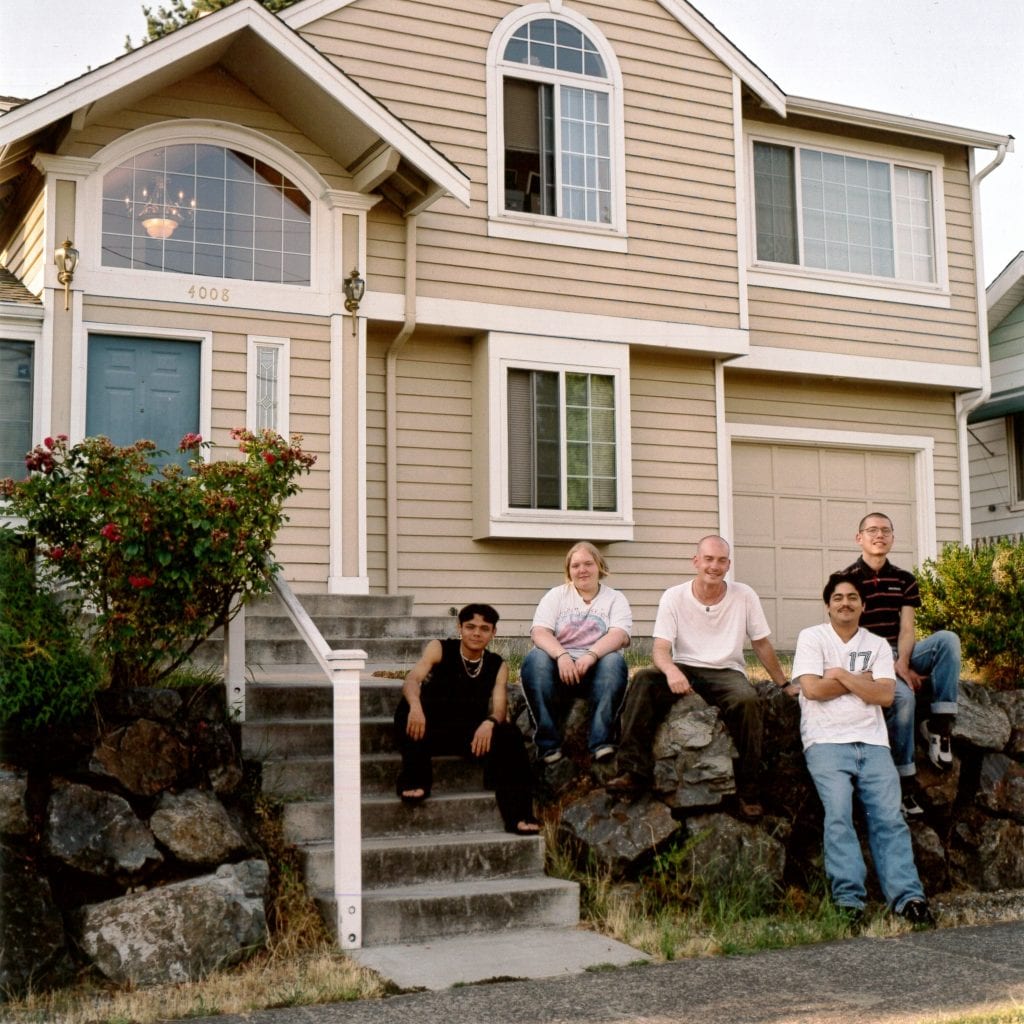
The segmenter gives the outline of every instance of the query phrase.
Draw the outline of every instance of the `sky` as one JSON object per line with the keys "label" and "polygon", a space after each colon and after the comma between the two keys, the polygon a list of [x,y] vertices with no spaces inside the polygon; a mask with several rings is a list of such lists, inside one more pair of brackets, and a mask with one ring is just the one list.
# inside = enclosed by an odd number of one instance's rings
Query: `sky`
{"label": "sky", "polygon": [[[985,279],[988,284],[1024,246],[1024,87],[1019,76],[1024,49],[1024,0],[860,0],[856,3],[839,3],[834,0],[694,0],[694,5],[787,94],[831,101],[1019,138],[1018,148],[981,185]],[[0,0],[0,95],[34,97],[122,54],[126,35],[138,42],[146,30],[141,0]],[[991,151],[978,151],[978,168],[992,160]]]}

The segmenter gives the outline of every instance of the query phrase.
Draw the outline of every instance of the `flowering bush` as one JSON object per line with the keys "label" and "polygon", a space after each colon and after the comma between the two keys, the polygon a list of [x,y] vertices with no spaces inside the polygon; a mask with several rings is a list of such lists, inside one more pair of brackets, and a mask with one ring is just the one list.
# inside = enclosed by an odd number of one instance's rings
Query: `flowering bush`
{"label": "flowering bush", "polygon": [[952,544],[946,545],[938,559],[926,561],[917,574],[923,603],[916,617],[918,626],[927,633],[944,627],[960,635],[963,653],[994,685],[1024,687],[1024,542],[1001,541],[995,544],[971,548]]}
{"label": "flowering bush", "polygon": [[185,435],[178,450],[190,454],[187,471],[176,465],[155,467],[160,453],[149,440],[121,449],[104,437],[88,438],[71,447],[66,436],[47,438],[25,458],[31,474],[25,481],[0,481],[0,495],[9,502],[6,513],[26,519],[25,531],[35,537],[45,570],[78,596],[88,613],[87,641],[106,670],[108,684],[123,687],[153,684],[181,664],[213,629],[230,619],[246,599],[268,591],[274,565],[268,561],[276,533],[285,520],[284,501],[299,490],[297,478],[311,469],[316,457],[302,451],[297,436],[291,444],[273,432],[234,431],[243,459],[205,462],[201,450],[210,446],[197,434]]}

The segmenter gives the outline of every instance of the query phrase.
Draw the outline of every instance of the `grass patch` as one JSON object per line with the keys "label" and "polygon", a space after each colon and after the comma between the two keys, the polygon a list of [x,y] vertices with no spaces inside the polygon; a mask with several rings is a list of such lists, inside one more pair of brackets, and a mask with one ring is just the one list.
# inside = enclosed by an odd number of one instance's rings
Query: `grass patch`
{"label": "grass patch", "polygon": [[1002,1008],[958,1016],[954,1018],[949,1017],[935,1018],[922,1024],[1024,1024],[1024,1006],[1017,1004]]}

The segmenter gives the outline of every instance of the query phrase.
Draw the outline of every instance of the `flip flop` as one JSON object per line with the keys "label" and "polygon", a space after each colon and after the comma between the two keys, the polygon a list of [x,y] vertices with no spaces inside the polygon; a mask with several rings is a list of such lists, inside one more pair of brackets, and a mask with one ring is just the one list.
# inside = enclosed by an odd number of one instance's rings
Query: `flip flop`
{"label": "flip flop", "polygon": [[541,830],[540,823],[531,818],[520,821],[510,830],[515,834],[522,836],[536,836],[540,834]]}
{"label": "flip flop", "polygon": [[427,799],[428,794],[424,790],[414,787],[420,791],[418,796],[413,791],[402,792],[398,794],[404,805],[411,806],[415,806],[420,804]]}

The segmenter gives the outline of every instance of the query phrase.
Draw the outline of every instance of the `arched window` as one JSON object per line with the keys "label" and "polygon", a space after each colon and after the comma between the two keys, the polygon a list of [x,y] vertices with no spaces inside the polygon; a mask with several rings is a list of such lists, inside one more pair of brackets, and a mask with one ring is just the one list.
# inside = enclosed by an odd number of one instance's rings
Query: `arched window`
{"label": "arched window", "polygon": [[556,16],[546,4],[535,6],[533,15],[519,11],[503,22],[492,41],[495,101],[492,109],[502,118],[495,155],[501,158],[497,176],[501,186],[498,215],[534,214],[601,228],[622,228],[622,162],[621,89],[613,54],[593,26],[564,10]]}
{"label": "arched window", "polygon": [[311,202],[298,186],[273,167],[251,154],[217,145],[182,143],[163,146],[135,155],[107,173],[103,180],[102,260],[104,267],[137,269],[251,281],[308,285],[311,278]]}

